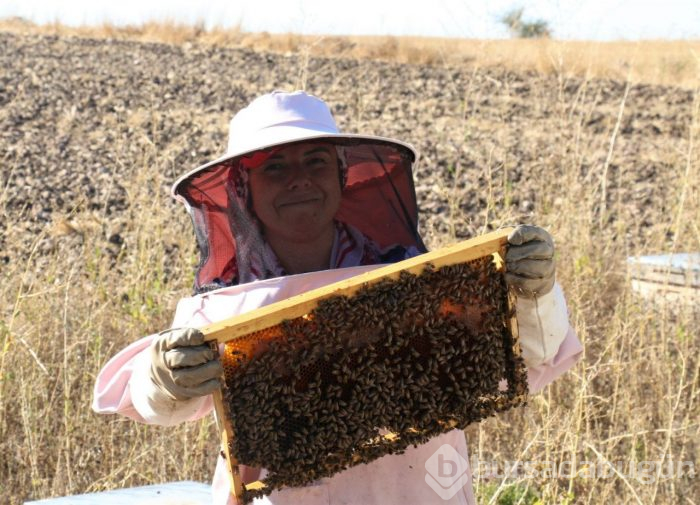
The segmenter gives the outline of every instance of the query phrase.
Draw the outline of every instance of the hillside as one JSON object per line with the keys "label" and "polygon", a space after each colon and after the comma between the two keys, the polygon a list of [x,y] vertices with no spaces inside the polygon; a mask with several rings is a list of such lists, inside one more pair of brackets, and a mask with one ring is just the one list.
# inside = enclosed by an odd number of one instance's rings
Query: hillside
{"label": "hillside", "polygon": [[[165,196],[168,184],[180,174],[224,152],[229,117],[254,97],[269,90],[303,88],[328,100],[343,131],[396,137],[414,144],[422,155],[415,179],[424,217],[421,228],[430,239],[452,230],[458,238],[473,234],[495,218],[484,214],[488,197],[495,200],[497,221],[531,220],[543,206],[562,205],[557,194],[542,194],[541,184],[565,179],[575,186],[601,186],[606,173],[606,222],[615,221],[617,211],[636,218],[637,226],[627,233],[635,246],[655,222],[655,205],[665,201],[678,187],[664,175],[683,159],[693,111],[693,92],[672,88],[633,84],[626,94],[625,83],[606,80],[561,79],[532,73],[518,74],[504,70],[464,71],[457,67],[419,66],[370,61],[287,56],[205,46],[185,47],[143,43],[3,34],[0,38],[2,49],[0,150],[3,154],[3,204],[11,219],[5,221],[1,245],[7,249],[19,233],[37,234],[43,226],[76,211],[94,215],[114,243],[127,216],[126,186],[146,170],[144,164],[157,164],[163,185],[148,189]],[[616,142],[608,160],[613,132]],[[506,196],[496,186],[511,188]],[[39,251],[52,245],[48,238]],[[13,259],[19,251],[8,250]]]}

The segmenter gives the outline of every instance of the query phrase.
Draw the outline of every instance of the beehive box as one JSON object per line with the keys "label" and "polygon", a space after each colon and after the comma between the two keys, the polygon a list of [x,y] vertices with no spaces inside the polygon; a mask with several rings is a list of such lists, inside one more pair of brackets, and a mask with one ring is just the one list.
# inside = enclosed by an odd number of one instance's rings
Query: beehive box
{"label": "beehive box", "polygon": [[677,253],[675,254],[651,255],[636,257],[629,257],[627,261],[628,269],[630,274],[632,290],[642,297],[655,303],[665,303],[675,306],[700,303],[700,253]]}
{"label": "beehive box", "polygon": [[24,505],[122,505],[126,504],[133,505],[210,505],[212,501],[212,490],[210,485],[198,482],[188,481],[180,481],[153,485],[119,489],[108,491],[30,501],[24,502]]}
{"label": "beehive box", "polygon": [[[234,494],[245,501],[283,487],[301,486],[345,469],[421,443],[438,434],[458,428],[525,402],[527,389],[526,370],[520,358],[513,298],[505,285],[503,260],[508,230],[504,230],[381,268],[212,325],[202,330],[208,340],[225,346],[221,357],[225,372],[224,388],[214,396]],[[268,469],[265,480],[244,486],[238,473],[238,464]]]}

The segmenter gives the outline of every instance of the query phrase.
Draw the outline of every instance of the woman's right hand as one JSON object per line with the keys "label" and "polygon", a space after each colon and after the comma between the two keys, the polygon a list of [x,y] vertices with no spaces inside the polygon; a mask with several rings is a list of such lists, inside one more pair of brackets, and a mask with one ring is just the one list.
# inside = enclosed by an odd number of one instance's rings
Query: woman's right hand
{"label": "woman's right hand", "polygon": [[160,333],[155,337],[150,347],[151,361],[150,377],[153,383],[164,393],[173,400],[185,400],[206,395],[220,388],[219,379],[223,373],[223,368],[213,349],[207,345],[201,332],[195,328],[169,329]]}

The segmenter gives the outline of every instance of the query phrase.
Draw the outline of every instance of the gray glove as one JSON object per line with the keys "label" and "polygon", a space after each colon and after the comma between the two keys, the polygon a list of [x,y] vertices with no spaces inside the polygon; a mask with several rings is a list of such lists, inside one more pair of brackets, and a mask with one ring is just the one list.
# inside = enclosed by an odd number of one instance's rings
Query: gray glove
{"label": "gray glove", "polygon": [[533,298],[541,296],[552,290],[555,280],[554,244],[551,236],[545,229],[531,225],[518,225],[512,233],[507,237],[508,245],[506,255],[506,272],[505,276],[507,285],[514,289],[518,296]]}
{"label": "gray glove", "polygon": [[203,334],[199,330],[191,328],[169,330],[159,333],[153,341],[150,348],[152,365],[150,371],[150,378],[157,387],[172,400],[185,400],[209,394],[220,387],[219,377],[224,373],[220,362],[213,349],[205,343]]}

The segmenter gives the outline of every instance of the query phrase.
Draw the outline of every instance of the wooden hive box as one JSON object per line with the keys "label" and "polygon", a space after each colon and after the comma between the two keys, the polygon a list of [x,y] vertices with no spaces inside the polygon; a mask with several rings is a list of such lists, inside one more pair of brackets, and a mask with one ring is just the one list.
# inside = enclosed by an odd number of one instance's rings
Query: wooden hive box
{"label": "wooden hive box", "polygon": [[627,258],[627,263],[631,281],[632,290],[642,297],[656,303],[668,303],[672,305],[682,305],[697,304],[700,300],[700,253],[678,253],[674,254],[652,255]]}

